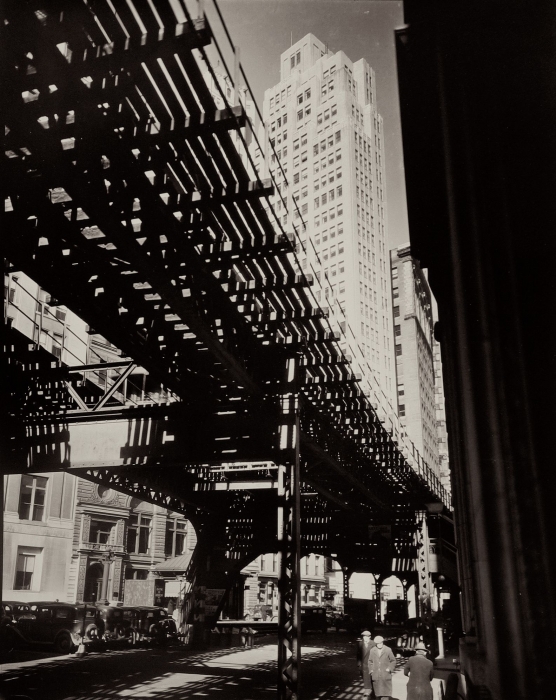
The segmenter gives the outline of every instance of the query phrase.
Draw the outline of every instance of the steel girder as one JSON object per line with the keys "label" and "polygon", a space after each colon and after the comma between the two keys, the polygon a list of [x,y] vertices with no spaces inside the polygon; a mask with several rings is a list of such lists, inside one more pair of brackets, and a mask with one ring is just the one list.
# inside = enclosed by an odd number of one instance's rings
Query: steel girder
{"label": "steel girder", "polygon": [[370,453],[372,488],[384,481],[387,507],[397,509],[413,489],[420,501],[444,496],[425,465],[411,466],[358,387],[323,318],[314,312],[307,290],[310,283],[296,270],[288,237],[278,237],[259,198],[269,191],[261,181],[252,184],[227,130],[246,123],[241,108],[218,111],[192,51],[202,49],[212,36],[207,21],[177,23],[167,2],[155,3],[165,31],[155,30],[151,10],[141,11],[148,35],[140,37],[135,23],[124,34],[109,5],[100,0],[85,6],[60,1],[48,15],[33,3],[9,5],[7,102],[9,193],[7,256],[187,402],[209,394],[220,402],[232,393],[235,399],[264,395],[278,379],[267,368],[280,354],[268,345],[282,341],[286,350],[299,349],[306,377],[299,380],[303,400],[338,431],[338,450]]}
{"label": "steel girder", "polygon": [[[217,109],[196,57],[213,38],[206,20],[178,22],[167,0],[155,0],[140,10],[141,27],[127,5],[97,0],[84,4],[54,0],[47,11],[32,1],[7,3],[5,79],[7,186],[5,256],[180,397],[178,406],[137,412],[98,406],[95,418],[115,432],[112,442],[104,440],[104,451],[121,449],[92,464],[78,458],[78,443],[90,444],[91,417],[68,373],[34,378],[30,368],[13,354],[14,392],[21,404],[13,408],[9,449],[13,460],[35,470],[80,467],[79,474],[185,513],[198,525],[202,542],[198,557],[207,556],[223,531],[235,534],[218,557],[222,569],[211,585],[224,586],[227,562],[252,554],[272,541],[269,531],[256,543],[254,513],[273,488],[256,490],[263,478],[254,478],[251,489],[220,491],[213,485],[234,483],[233,479],[218,480],[206,465],[232,460],[267,460],[287,465],[280,492],[282,520],[282,605],[280,617],[280,688],[282,697],[296,697],[300,525],[305,501],[306,547],[330,553],[357,536],[344,555],[350,570],[380,561],[369,538],[368,523],[398,522],[401,542],[411,529],[402,516],[426,502],[447,498],[425,464],[411,465],[364,395],[325,318],[307,293],[311,284],[295,263],[297,240],[272,224],[262,200],[273,190],[245,167],[229,131],[240,137],[247,118],[242,108]],[[295,410],[284,413],[282,370],[295,354],[295,387],[285,402],[295,401]],[[347,525],[346,508],[361,521],[357,528]],[[206,570],[196,565],[198,588]],[[299,496],[304,474],[308,477],[304,497]]]}

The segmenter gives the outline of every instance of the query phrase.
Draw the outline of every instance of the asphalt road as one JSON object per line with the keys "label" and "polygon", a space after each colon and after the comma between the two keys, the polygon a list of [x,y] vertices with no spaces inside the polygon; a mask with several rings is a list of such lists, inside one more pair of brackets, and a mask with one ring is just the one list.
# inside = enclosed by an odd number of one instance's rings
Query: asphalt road
{"label": "asphalt road", "polygon": [[[89,654],[81,659],[20,651],[18,659],[0,667],[0,691],[6,700],[23,693],[33,700],[89,700],[135,698],[155,698],[159,700],[185,700],[189,698],[206,697],[210,700],[273,700],[276,696],[276,642],[266,637],[252,649],[234,648],[218,648],[202,653],[188,651],[181,647],[162,649],[129,649]],[[362,684],[357,671],[354,643],[346,635],[307,635],[302,653],[300,696],[303,700],[362,700]],[[401,660],[394,678],[394,698],[404,700],[406,679],[401,671],[403,664]],[[34,658],[21,659],[22,655],[34,653]]]}

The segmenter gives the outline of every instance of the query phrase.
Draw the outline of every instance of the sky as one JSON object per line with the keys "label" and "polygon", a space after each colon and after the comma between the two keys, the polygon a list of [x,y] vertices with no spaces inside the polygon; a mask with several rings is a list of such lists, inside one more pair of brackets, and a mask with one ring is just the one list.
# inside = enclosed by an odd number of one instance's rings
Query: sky
{"label": "sky", "polygon": [[403,26],[403,2],[395,0],[218,0],[221,11],[233,41],[240,49],[241,62],[261,111],[264,90],[279,82],[280,55],[294,43],[310,32],[327,45],[332,53],[342,49],[353,62],[365,58],[374,70],[376,77],[378,109],[384,119],[389,242],[391,248],[409,241],[400,125],[394,38],[394,29]]}

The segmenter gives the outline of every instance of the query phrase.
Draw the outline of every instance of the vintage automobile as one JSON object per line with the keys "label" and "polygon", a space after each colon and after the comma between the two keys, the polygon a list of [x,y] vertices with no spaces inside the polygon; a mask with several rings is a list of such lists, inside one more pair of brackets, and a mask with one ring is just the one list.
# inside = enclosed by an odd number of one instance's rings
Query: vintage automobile
{"label": "vintage automobile", "polygon": [[46,645],[53,645],[56,650],[61,653],[69,653],[82,643],[86,645],[98,642],[99,636],[99,618],[96,606],[84,604],[71,604],[56,602],[29,603],[29,611],[14,621],[12,626],[17,636],[17,644]]}
{"label": "vintage automobile", "polygon": [[135,637],[135,642],[145,642],[154,643],[162,646],[168,644],[168,638],[167,631],[169,628],[169,619],[167,613],[163,608],[152,606],[139,606],[135,608],[134,626],[133,630]]}
{"label": "vintage automobile", "polygon": [[138,640],[138,635],[134,632],[136,624],[136,608],[128,606],[114,606],[96,603],[96,607],[98,611],[100,620],[99,624],[101,640],[108,644],[116,644],[121,643],[136,644]]}
{"label": "vintage automobile", "polygon": [[179,634],[175,620],[171,617],[167,617],[164,619],[162,619],[161,624],[166,634],[166,642],[170,644],[174,644],[179,642]]}
{"label": "vintage automobile", "polygon": [[100,619],[99,624],[101,640],[108,645],[115,645],[128,644],[132,646],[136,646],[144,642],[164,645],[178,638],[177,630],[173,619],[167,615],[166,611],[162,608],[151,606],[115,606],[100,604],[96,604]]}

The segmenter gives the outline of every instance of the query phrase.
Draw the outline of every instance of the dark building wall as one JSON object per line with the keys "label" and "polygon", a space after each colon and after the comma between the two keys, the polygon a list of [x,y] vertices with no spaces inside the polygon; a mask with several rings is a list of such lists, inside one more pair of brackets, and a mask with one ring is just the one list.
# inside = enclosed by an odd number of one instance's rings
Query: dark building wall
{"label": "dark building wall", "polygon": [[553,358],[555,285],[555,154],[556,94],[553,88],[555,11],[552,3],[507,2],[442,3],[431,0],[404,0],[407,27],[397,33],[397,51],[411,243],[415,255],[429,271],[429,282],[438,302],[440,323],[436,330],[442,352],[464,619],[462,662],[472,698],[553,699],[556,695],[556,678],[551,671],[555,649],[556,619],[554,603],[555,560],[552,515],[556,495],[553,468],[555,363]]}

